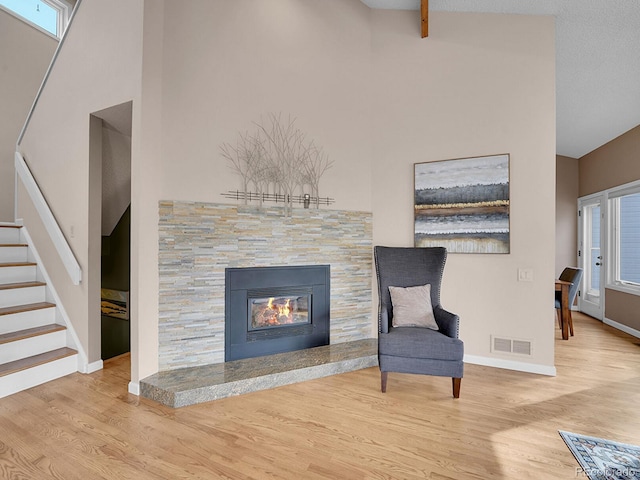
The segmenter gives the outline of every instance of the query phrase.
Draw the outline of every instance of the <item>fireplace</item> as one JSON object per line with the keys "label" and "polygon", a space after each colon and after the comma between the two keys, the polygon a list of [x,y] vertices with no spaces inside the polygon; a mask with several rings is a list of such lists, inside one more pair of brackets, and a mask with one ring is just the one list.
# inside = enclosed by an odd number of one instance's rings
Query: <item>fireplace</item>
{"label": "fireplace", "polygon": [[329,344],[330,299],[330,267],[326,265],[309,265],[305,266],[290,266],[239,268],[225,268],[225,361],[229,361],[320,346]]}

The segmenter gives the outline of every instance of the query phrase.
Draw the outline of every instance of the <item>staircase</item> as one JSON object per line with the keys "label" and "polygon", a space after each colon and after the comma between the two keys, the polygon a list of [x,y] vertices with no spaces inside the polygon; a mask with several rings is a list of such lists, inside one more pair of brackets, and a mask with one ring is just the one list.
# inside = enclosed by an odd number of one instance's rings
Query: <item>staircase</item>
{"label": "staircase", "polygon": [[0,398],[78,371],[78,359],[77,351],[67,346],[71,344],[63,322],[59,317],[55,303],[50,302],[46,283],[42,282],[37,263],[30,261],[29,246],[21,240],[20,227],[0,225]]}

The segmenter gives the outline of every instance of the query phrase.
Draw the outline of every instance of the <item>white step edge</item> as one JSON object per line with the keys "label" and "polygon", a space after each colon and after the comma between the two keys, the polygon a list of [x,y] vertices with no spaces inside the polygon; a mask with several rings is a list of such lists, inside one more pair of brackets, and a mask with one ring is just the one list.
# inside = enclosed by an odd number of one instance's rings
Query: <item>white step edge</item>
{"label": "white step edge", "polygon": [[0,244],[12,244],[19,243],[20,235],[20,228],[14,228],[0,225]]}
{"label": "white step edge", "polygon": [[46,296],[45,285],[40,286],[28,287],[20,288],[16,288],[4,290],[0,290],[0,308],[31,304],[33,303],[46,302]]}
{"label": "white step edge", "polygon": [[78,366],[77,354],[69,356],[8,375],[0,377],[0,398],[2,398],[50,381],[60,378],[69,374],[77,372]]}
{"label": "white step edge", "polygon": [[12,362],[18,360],[61,348],[66,347],[66,331],[63,330],[7,343],[0,344],[0,364]]}
{"label": "white step edge", "polygon": [[31,310],[23,312],[4,315],[0,315],[0,335],[27,329],[48,325],[55,323],[55,307],[49,307],[35,310]]}
{"label": "white step edge", "polygon": [[28,246],[4,246],[0,245],[0,263],[26,262],[28,257]]}
{"label": "white step edge", "polygon": [[36,265],[27,265],[24,266],[0,267],[0,284],[19,283],[36,281],[37,275]]}

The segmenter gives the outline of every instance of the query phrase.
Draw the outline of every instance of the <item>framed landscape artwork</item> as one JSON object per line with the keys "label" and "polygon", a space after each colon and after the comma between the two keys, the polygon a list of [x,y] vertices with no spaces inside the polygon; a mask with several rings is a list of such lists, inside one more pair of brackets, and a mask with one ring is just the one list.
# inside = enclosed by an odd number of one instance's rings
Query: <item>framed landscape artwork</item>
{"label": "framed landscape artwork", "polygon": [[101,314],[125,320],[129,320],[129,291],[121,291],[103,288],[101,291]]}
{"label": "framed landscape artwork", "polygon": [[414,242],[416,247],[444,246],[450,253],[509,253],[510,246],[509,211],[510,204],[509,187],[509,154],[494,155],[414,164],[415,205]]}

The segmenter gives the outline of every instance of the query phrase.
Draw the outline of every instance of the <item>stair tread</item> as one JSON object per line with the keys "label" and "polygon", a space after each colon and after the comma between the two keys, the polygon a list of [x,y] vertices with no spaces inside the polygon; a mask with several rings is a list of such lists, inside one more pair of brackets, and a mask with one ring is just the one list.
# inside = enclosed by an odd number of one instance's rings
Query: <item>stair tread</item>
{"label": "stair tread", "polygon": [[0,225],[0,228],[10,228],[19,229],[23,227],[20,225]]}
{"label": "stair tread", "polygon": [[0,248],[3,247],[28,247],[28,244],[20,243],[9,243],[7,244],[0,244]]}
{"label": "stair tread", "polygon": [[38,264],[34,262],[9,262],[7,263],[0,263],[0,268],[7,267],[12,267],[31,266],[35,266]]}
{"label": "stair tread", "polygon": [[46,286],[46,283],[38,281],[32,281],[28,282],[11,283],[5,284],[0,284],[0,290],[5,290],[23,288],[35,287],[42,286]]}
{"label": "stair tread", "polygon": [[47,334],[60,331],[66,330],[66,327],[58,324],[51,324],[32,328],[3,334],[0,334],[0,345],[3,344]]}
{"label": "stair tread", "polygon": [[39,302],[35,303],[15,306],[7,307],[0,308],[0,316],[4,315],[8,315],[16,313],[21,313],[36,310],[55,307],[55,304],[47,302]]}
{"label": "stair tread", "polygon": [[4,376],[24,370],[70,356],[77,354],[77,351],[66,347],[54,350],[30,357],[3,364],[0,365],[0,377]]}

